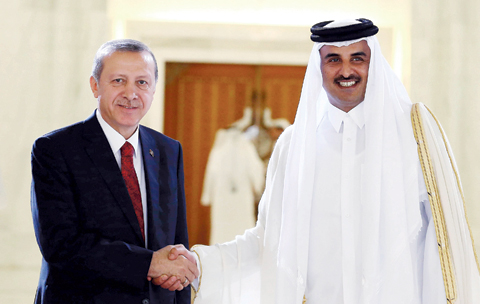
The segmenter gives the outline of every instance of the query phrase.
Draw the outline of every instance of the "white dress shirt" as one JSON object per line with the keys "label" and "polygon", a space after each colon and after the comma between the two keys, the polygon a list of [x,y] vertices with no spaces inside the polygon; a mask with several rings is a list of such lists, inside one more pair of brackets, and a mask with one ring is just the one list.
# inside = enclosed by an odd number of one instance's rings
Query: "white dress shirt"
{"label": "white dress shirt", "polygon": [[131,137],[126,140],[123,136],[110,126],[102,117],[98,108],[96,111],[96,116],[105,135],[109,143],[120,170],[121,170],[121,148],[127,140],[132,145],[134,149],[133,162],[140,188],[143,211],[144,224],[145,240],[147,245],[148,228],[147,221],[147,204],[145,174],[142,153],[142,148],[139,142],[139,131],[138,127]]}

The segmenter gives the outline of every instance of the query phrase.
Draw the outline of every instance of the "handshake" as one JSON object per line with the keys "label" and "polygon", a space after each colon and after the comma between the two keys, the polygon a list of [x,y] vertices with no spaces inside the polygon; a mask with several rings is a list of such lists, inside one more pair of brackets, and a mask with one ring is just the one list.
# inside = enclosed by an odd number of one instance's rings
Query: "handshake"
{"label": "handshake", "polygon": [[188,250],[182,245],[169,245],[153,253],[151,264],[146,278],[153,283],[171,291],[175,290],[180,291],[187,287],[194,279],[198,278],[199,274],[194,254]]}

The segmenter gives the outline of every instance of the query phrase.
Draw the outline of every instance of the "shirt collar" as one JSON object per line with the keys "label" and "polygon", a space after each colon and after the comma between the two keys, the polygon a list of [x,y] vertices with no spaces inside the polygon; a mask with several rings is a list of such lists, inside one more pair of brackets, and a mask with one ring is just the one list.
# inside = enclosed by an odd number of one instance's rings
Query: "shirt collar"
{"label": "shirt collar", "polygon": [[363,101],[354,108],[347,113],[336,107],[327,102],[326,105],[326,113],[328,113],[328,117],[330,122],[336,131],[338,133],[345,117],[350,116],[359,129],[363,128],[365,122],[364,117],[364,113],[363,108],[364,106]]}
{"label": "shirt collar", "polygon": [[138,147],[139,131],[138,126],[136,130],[131,137],[126,140],[123,136],[114,129],[105,121],[101,115],[99,110],[97,108],[96,112],[96,116],[103,131],[109,143],[113,153],[117,153],[127,140],[133,146],[134,150],[134,156],[137,156]]}

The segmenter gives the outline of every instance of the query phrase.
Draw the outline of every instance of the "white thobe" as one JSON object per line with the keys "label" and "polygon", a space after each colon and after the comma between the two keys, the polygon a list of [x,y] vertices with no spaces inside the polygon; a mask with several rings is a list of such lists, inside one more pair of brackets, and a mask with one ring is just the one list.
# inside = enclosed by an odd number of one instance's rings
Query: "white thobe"
{"label": "white thobe", "polygon": [[[308,303],[351,304],[373,304],[362,302],[362,293],[366,282],[362,274],[362,253],[361,208],[360,199],[365,132],[363,122],[362,103],[347,114],[330,105],[328,110],[317,128],[316,168],[309,237],[307,277],[305,295]],[[259,213],[259,220],[255,228],[248,230],[234,241],[214,246],[200,246],[195,249],[201,260],[202,271],[201,288],[196,281],[193,285],[200,290],[195,304],[218,303],[239,303],[243,304],[260,303],[293,303],[275,295],[275,279],[278,274],[276,252],[282,214],[281,203],[287,151],[290,145],[291,129],[287,129],[278,142],[276,150],[269,166],[270,177],[267,182],[274,191],[266,191],[263,198],[264,204]],[[415,298],[409,300],[398,298],[396,303],[446,304],[446,300],[434,226],[424,183],[423,176],[419,176],[419,191],[418,208],[422,218],[422,225],[415,238],[410,240],[417,291]],[[285,292],[295,293],[298,281],[294,281]],[[253,274],[261,274],[261,283],[255,280]],[[419,167],[418,174],[423,174]],[[261,290],[261,298],[257,295]]]}
{"label": "white thobe", "polygon": [[[314,193],[311,212],[307,288],[306,295],[307,303],[356,304],[361,297],[362,287],[366,282],[362,275],[362,248],[361,197],[362,168],[364,163],[365,135],[363,109],[362,103],[347,113],[329,104],[326,112],[317,129],[317,146]],[[420,293],[427,302],[421,303],[445,303],[445,296],[438,253],[436,249],[436,238],[427,195],[422,176],[419,176],[420,185],[419,198],[423,221],[422,228],[416,240],[411,240],[416,244],[412,253],[418,256],[416,262]]]}

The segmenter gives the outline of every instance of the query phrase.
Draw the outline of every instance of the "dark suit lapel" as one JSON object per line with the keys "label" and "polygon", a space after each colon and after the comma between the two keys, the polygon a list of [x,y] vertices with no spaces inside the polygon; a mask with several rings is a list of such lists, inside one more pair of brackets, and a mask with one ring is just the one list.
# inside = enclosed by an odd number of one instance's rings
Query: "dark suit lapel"
{"label": "dark suit lapel", "polygon": [[94,112],[92,116],[85,120],[84,124],[85,128],[84,132],[85,150],[102,176],[115,199],[132,227],[140,242],[144,243],[142,235],[128,191],[119,168],[107,139],[103,132]]}
{"label": "dark suit lapel", "polygon": [[165,188],[165,183],[160,175],[162,163],[165,161],[162,156],[153,137],[140,125],[140,141],[142,145],[143,156],[147,190],[148,225],[148,248],[155,250],[165,246],[159,242],[166,239],[166,230],[168,229],[165,223],[160,220],[159,214],[165,214],[163,208],[167,207],[161,201],[161,189]]}

